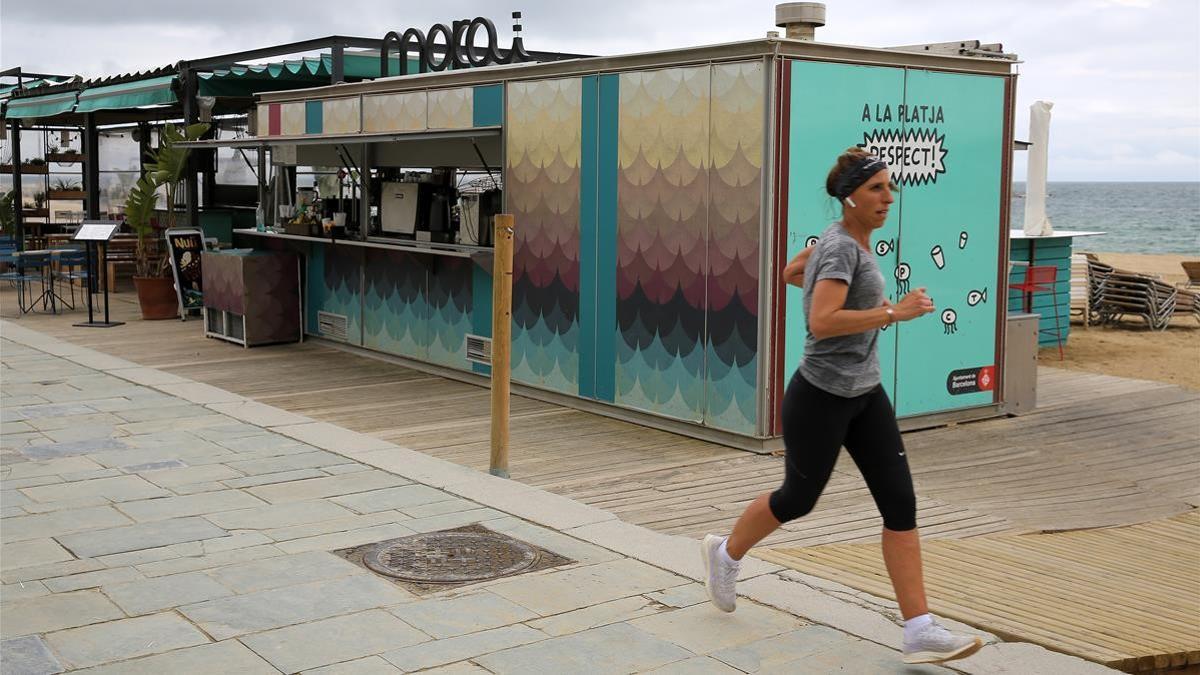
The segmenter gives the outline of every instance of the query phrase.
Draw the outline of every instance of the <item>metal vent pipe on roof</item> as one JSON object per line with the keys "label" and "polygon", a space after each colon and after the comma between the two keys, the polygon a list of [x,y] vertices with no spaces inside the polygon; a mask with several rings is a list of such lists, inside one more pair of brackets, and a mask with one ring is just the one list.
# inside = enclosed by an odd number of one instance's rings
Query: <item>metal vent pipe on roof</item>
{"label": "metal vent pipe on roof", "polygon": [[776,26],[786,29],[786,38],[813,41],[815,37],[815,29],[825,25],[826,7],[824,3],[812,2],[792,2],[776,4]]}

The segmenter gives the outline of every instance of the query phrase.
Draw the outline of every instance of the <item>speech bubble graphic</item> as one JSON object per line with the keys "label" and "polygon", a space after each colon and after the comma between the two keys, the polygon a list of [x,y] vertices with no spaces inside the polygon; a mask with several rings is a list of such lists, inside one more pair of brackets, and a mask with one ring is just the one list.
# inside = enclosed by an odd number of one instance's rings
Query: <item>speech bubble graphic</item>
{"label": "speech bubble graphic", "polygon": [[938,135],[937,130],[911,130],[904,132],[893,130],[876,130],[869,134],[864,133],[864,140],[861,146],[869,152],[879,157],[888,164],[892,180],[903,186],[936,183],[937,176],[946,172],[944,160],[949,151],[943,147],[945,135]]}

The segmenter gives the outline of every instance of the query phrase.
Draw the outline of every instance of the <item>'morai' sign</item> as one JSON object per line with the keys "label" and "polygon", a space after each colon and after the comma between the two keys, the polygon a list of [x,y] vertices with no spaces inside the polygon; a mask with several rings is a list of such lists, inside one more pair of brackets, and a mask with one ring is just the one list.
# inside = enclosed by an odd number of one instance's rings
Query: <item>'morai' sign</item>
{"label": "'morai' sign", "polygon": [[[524,48],[520,32],[521,12],[512,12],[514,36],[511,47],[505,55],[500,52],[496,27],[488,18],[480,17],[470,20],[455,21],[450,25],[442,23],[433,25],[427,34],[416,28],[409,28],[401,34],[391,30],[383,38],[380,51],[382,77],[389,76],[389,49],[394,46],[399,54],[399,75],[407,75],[409,66],[407,56],[410,51],[417,51],[419,72],[442,71],[452,67],[480,67],[495,63],[500,64],[527,61],[531,58]],[[434,46],[440,35],[445,44],[445,50],[440,56],[434,53]],[[485,33],[487,41],[486,45],[476,46],[475,42],[481,30]]]}

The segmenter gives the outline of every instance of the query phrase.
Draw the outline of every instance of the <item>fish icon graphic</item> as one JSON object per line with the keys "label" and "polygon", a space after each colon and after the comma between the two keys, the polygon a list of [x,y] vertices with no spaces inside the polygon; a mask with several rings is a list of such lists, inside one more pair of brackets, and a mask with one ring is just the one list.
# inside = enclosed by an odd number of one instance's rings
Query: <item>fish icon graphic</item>
{"label": "fish icon graphic", "polygon": [[880,256],[885,256],[895,250],[894,239],[890,240],[882,240],[878,241],[875,247],[875,252]]}
{"label": "fish icon graphic", "polygon": [[816,236],[809,236],[805,241],[805,248],[813,247],[820,239]]}
{"label": "fish icon graphic", "polygon": [[967,295],[967,301],[968,305],[973,307],[981,303],[987,303],[987,289],[986,287],[981,290],[971,290]]}

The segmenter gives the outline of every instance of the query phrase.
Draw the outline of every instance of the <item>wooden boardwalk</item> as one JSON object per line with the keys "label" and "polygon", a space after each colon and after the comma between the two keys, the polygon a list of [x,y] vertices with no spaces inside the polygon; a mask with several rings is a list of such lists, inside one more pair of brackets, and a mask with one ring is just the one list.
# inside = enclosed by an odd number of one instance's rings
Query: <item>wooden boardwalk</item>
{"label": "wooden boardwalk", "polygon": [[[964,540],[1166,521],[1200,506],[1200,393],[1168,385],[1041,367],[1037,411],[1019,418],[1000,418],[904,434],[918,490],[922,532],[927,538]],[[435,376],[317,342],[246,349],[203,337],[200,321],[140,322],[132,293],[114,295],[113,317],[131,323],[111,329],[75,328],[81,314],[12,316],[16,296],[0,290],[0,316],[47,334],[230,391],[267,404],[382,438],[460,464],[486,470],[489,444],[488,392],[485,388]],[[745,505],[757,495],[777,487],[783,471],[780,457],[756,455],[515,395],[512,402],[510,471],[514,479],[614,512],[623,520],[664,532],[692,537],[729,530]],[[854,464],[843,455],[815,513],[780,528],[763,546],[788,548],[878,542],[880,520]],[[1097,571],[1110,561],[1096,559]],[[1152,542],[1144,553],[1157,552]]]}
{"label": "wooden boardwalk", "polygon": [[[977,537],[963,540],[926,542],[923,552],[927,590],[934,601],[934,611],[1005,637],[1033,642],[1057,651],[1072,653],[1130,672],[1197,666],[1200,656],[1200,513],[1192,513],[1140,525],[1053,534]],[[884,597],[894,598],[878,546],[833,545],[808,548],[780,548],[755,552],[758,557]]]}

